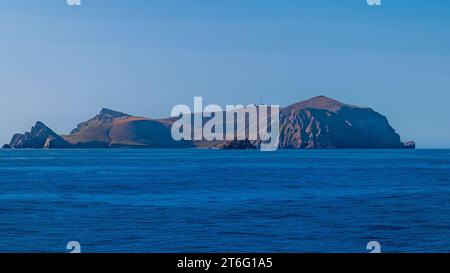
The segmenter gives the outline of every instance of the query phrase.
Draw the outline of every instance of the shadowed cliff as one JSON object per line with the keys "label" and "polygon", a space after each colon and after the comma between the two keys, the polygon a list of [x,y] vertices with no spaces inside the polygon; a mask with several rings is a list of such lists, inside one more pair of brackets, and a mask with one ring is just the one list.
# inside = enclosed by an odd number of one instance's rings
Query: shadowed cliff
{"label": "shadowed cliff", "polygon": [[319,96],[299,103],[294,104],[283,109],[280,114],[280,148],[406,148],[405,144],[400,141],[400,137],[390,125],[386,117],[369,108],[363,108],[345,104],[323,96]]}

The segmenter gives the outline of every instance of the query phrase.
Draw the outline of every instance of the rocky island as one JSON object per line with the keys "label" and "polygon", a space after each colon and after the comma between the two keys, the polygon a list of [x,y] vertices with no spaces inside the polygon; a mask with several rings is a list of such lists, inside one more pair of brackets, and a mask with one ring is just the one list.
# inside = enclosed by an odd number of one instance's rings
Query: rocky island
{"label": "rocky island", "polygon": [[[279,149],[347,149],[351,148],[370,149],[394,149],[415,148],[415,143],[411,141],[405,143],[401,142],[400,137],[390,125],[386,117],[369,108],[364,108],[342,103],[324,96],[318,96],[280,109],[280,134]],[[243,141],[174,141],[171,136],[171,126],[176,118],[155,119],[133,116],[123,113],[103,108],[98,115],[80,124],[67,135],[59,135],[39,121],[32,127],[30,132],[14,135],[9,144],[5,144],[3,148],[19,149],[24,148],[46,149],[63,148],[193,148],[250,149],[256,148],[258,144],[247,140]]]}

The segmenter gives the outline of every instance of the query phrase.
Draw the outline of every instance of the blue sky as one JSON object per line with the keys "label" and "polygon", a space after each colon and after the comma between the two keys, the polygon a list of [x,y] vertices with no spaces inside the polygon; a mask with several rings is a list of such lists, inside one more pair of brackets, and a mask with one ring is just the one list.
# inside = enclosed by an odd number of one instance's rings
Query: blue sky
{"label": "blue sky", "polygon": [[403,140],[416,140],[419,147],[450,147],[450,1],[410,0],[383,0],[381,7],[369,7],[364,0],[172,0],[168,1],[82,0],[81,7],[69,7],[64,0],[2,0],[0,18],[0,143],[7,143],[13,133],[27,131],[36,120],[42,121],[59,133],[67,133],[79,122],[87,119],[106,107],[133,114],[152,117],[169,117],[172,106],[180,103],[192,105],[194,96],[203,96],[206,104],[243,104],[258,103],[261,96],[264,103],[286,105],[317,95],[326,95],[351,104],[371,107],[388,117],[392,126],[399,132]]}

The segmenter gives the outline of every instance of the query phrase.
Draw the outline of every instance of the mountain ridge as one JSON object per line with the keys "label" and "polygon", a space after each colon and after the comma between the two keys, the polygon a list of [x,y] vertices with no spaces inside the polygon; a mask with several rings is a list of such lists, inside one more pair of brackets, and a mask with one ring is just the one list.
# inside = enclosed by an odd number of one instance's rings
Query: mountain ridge
{"label": "mountain ridge", "polygon": [[319,109],[336,112],[337,111],[343,107],[358,108],[363,108],[343,103],[331,98],[327,97],[323,95],[320,95],[303,101],[292,104],[282,109],[285,111],[293,111],[305,109]]}

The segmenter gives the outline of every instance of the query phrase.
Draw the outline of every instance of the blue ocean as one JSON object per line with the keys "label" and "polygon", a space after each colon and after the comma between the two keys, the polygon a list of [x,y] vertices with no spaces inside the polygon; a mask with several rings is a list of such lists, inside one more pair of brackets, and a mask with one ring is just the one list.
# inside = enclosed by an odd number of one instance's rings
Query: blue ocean
{"label": "blue ocean", "polygon": [[79,241],[83,252],[320,252],[368,252],[365,247],[369,241],[379,241],[383,252],[450,252],[450,150],[282,150],[274,152],[183,149],[175,150],[0,150],[0,252],[68,252],[65,247],[69,241]]}

